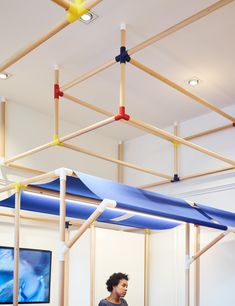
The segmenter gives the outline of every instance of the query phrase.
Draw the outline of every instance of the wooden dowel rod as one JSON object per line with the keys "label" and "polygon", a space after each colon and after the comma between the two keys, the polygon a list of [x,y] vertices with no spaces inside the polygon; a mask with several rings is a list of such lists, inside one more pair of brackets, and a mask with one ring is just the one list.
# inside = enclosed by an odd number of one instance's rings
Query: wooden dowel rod
{"label": "wooden dowel rod", "polygon": [[195,14],[172,26],[160,33],[148,39],[134,47],[129,50],[129,55],[136,53],[141,50],[164,38],[173,33],[185,27],[202,18],[208,15],[218,9],[234,1],[232,0],[220,0],[222,1],[218,1],[210,6],[200,11]]}
{"label": "wooden dowel rod", "polygon": [[[41,175],[26,179],[21,181],[20,183],[22,186],[35,183],[38,182],[50,179],[53,179],[59,177],[54,173],[56,172],[52,171]],[[5,186],[0,188],[0,192],[3,192],[8,191],[15,188],[15,183]]]}
{"label": "wooden dowel rod", "polygon": [[[186,269],[185,267],[185,306],[189,306],[190,304],[190,270],[188,266]],[[185,253],[186,259],[189,258],[190,252],[190,226],[187,222],[185,225]]]}
{"label": "wooden dowel rod", "polygon": [[0,139],[0,158],[5,158],[5,145],[6,127],[6,100],[4,98],[0,98],[0,105],[1,109],[0,110],[1,116],[1,120]]}
{"label": "wooden dowel rod", "polygon": [[131,59],[130,63],[134,66],[149,74],[159,80],[187,96],[199,103],[207,107],[220,115],[233,122],[235,122],[235,118],[226,113],[209,102],[204,99],[201,98],[192,93],[160,74],[146,66],[139,62],[133,59]]}
{"label": "wooden dowel rod", "polygon": [[[123,166],[118,163],[117,166],[117,180],[119,183],[123,183]],[[118,159],[119,161],[123,161],[123,142],[120,142],[118,145]]]}
{"label": "wooden dowel rod", "polygon": [[37,153],[46,149],[50,147],[51,147],[51,143],[46,143],[46,144],[39,146],[33,149],[27,151],[23,153],[17,155],[11,158],[6,160],[5,163],[5,165],[7,165],[15,161],[31,155],[35,153]]}
{"label": "wooden dowel rod", "polygon": [[[179,166],[178,151],[178,144],[174,143],[173,146],[174,144],[174,175],[179,175]],[[176,122],[174,125],[174,135],[177,136],[178,136],[178,125]]]}
{"label": "wooden dowel rod", "polygon": [[147,173],[153,175],[166,178],[169,179],[171,179],[171,177],[165,174],[158,172],[139,166],[129,163],[119,160],[109,157],[101,155],[101,154],[88,150],[80,147],[65,143],[62,145],[66,148],[71,149],[75,151],[89,155],[95,157],[111,162],[124,166],[130,168]]}
{"label": "wooden dowel rod", "polygon": [[50,0],[60,6],[66,10],[68,10],[70,6],[70,2],[65,0]]}
{"label": "wooden dowel rod", "polygon": [[227,232],[223,232],[214,239],[202,249],[193,256],[193,261],[195,261],[197,259],[208,250],[214,245],[226,236]]}
{"label": "wooden dowel rod", "polygon": [[[195,178],[207,175],[213,174],[230,170],[234,170],[234,167],[224,167],[226,168],[215,169],[210,171],[204,172],[202,172],[186,176],[181,176],[180,178],[181,182],[182,180],[186,180]],[[139,188],[144,189],[152,188],[161,185],[171,183],[168,179],[167,181],[165,181],[157,182],[140,186],[139,187]]]}
{"label": "wooden dowel rod", "polygon": [[[66,210],[66,204],[65,200],[66,190],[66,177],[64,178],[60,178],[60,220],[59,224],[60,242],[62,246],[65,242],[65,230]],[[65,257],[60,255],[59,270],[60,271],[59,278],[59,304],[60,306],[64,306],[65,290],[64,278],[65,278]]]}
{"label": "wooden dowel rod", "polygon": [[19,247],[20,227],[20,204],[21,192],[19,187],[16,191],[15,196],[15,207],[14,212],[15,216],[14,229],[14,275],[13,294],[13,305],[16,306],[18,305],[18,299],[19,279]]}
{"label": "wooden dowel rod", "polygon": [[[69,258],[69,253],[68,251],[65,255],[65,282],[64,280],[65,286],[65,295],[64,302],[65,306],[69,306],[69,282],[70,277],[69,269],[70,271]],[[69,233],[70,233],[69,228],[66,228],[65,233],[65,242],[68,242],[70,238]]]}
{"label": "wooden dowel rod", "polygon": [[95,300],[95,263],[96,245],[96,231],[94,225],[92,225],[90,229],[90,306],[94,306]]}
{"label": "wooden dowel rod", "polygon": [[101,209],[100,211],[99,209],[99,205],[96,210],[92,213],[88,219],[86,220],[85,221],[78,230],[74,237],[70,239],[70,240],[67,244],[68,248],[70,249],[74,244],[82,235],[93,223],[102,213]]}
{"label": "wooden dowel rod", "polygon": [[15,63],[33,50],[35,49],[50,38],[56,34],[70,24],[67,20],[65,20],[47,33],[47,34],[43,36],[25,48],[18,52],[14,55],[8,59],[0,66],[0,72],[4,71],[6,69]]}
{"label": "wooden dowel rod", "polygon": [[230,124],[226,125],[212,129],[197,133],[194,134],[183,138],[186,140],[189,140],[200,137],[214,133],[220,131],[233,127],[233,124]]}
{"label": "wooden dowel rod", "polygon": [[149,244],[150,234],[149,230],[146,229],[145,231],[144,246],[144,306],[148,306],[149,304]]}
{"label": "wooden dowel rod", "polygon": [[37,174],[35,175],[40,175],[45,173],[47,172],[36,169],[23,166],[16,164],[8,164],[6,167],[16,170],[32,173]]}
{"label": "wooden dowel rod", "polygon": [[[125,107],[125,96],[126,78],[126,65],[125,63],[121,63],[121,60],[120,62],[120,85],[119,102],[119,106],[121,107]],[[121,27],[121,47],[126,47],[126,29],[125,24],[122,24]]]}
{"label": "wooden dowel rod", "polygon": [[[54,135],[52,136],[57,137],[58,137],[59,133],[59,98],[54,98]],[[54,71],[54,83],[55,85],[59,85],[59,70],[57,66]]]}
{"label": "wooden dowel rod", "polygon": [[63,98],[65,98],[82,106],[92,110],[96,112],[104,115],[110,117],[116,115],[112,113],[103,109],[93,105],[87,102],[81,100],[77,98],[66,93],[64,93]]}
{"label": "wooden dowel rod", "polygon": [[140,121],[141,120],[137,120],[132,117],[131,117],[129,121],[136,125],[141,127],[152,134],[156,135],[167,140],[171,141],[175,141],[179,143],[183,144],[191,148],[210,156],[227,163],[232,165],[235,166],[235,161],[225,157],[212,151],[211,151],[191,142],[184,140],[184,139],[174,135],[170,133],[153,126]]}
{"label": "wooden dowel rod", "polygon": [[[199,306],[200,304],[200,259],[198,258],[194,263],[194,306]],[[200,227],[197,225],[195,225],[194,228],[194,254],[196,254],[200,249]]]}
{"label": "wooden dowel rod", "polygon": [[82,82],[104,70],[110,67],[116,63],[115,59],[113,59],[111,60],[105,64],[102,65],[86,73],[70,82],[62,86],[61,89],[63,92],[68,89]]}
{"label": "wooden dowel rod", "polygon": [[105,119],[106,120],[101,121],[90,126],[82,129],[78,131],[72,133],[66,136],[60,138],[59,140],[62,142],[64,142],[71,139],[84,134],[97,129],[101,127],[105,126],[115,121],[114,115],[113,117]]}

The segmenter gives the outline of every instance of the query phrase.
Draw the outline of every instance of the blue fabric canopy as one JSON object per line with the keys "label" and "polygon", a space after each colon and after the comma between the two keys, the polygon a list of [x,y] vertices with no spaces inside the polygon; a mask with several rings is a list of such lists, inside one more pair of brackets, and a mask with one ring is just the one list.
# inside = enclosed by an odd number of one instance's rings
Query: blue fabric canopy
{"label": "blue fabric canopy", "polygon": [[[117,202],[117,209],[107,209],[97,220],[103,222],[140,228],[159,229],[168,229],[176,226],[181,222],[185,222],[218,229],[222,230],[226,230],[228,226],[235,227],[235,213],[225,211],[198,204],[192,207],[187,201],[153,192],[132,187],[89,175],[79,172],[75,172],[77,177],[67,177],[67,184],[66,191],[70,194],[98,200],[109,199]],[[59,199],[51,197],[25,192],[22,193],[21,208],[27,210],[40,212],[59,215]],[[94,205],[67,200],[66,213],[68,217],[87,219],[96,208]],[[37,185],[36,186],[50,190],[59,191],[59,179],[49,183]],[[14,196],[0,202],[0,206],[14,207]]]}

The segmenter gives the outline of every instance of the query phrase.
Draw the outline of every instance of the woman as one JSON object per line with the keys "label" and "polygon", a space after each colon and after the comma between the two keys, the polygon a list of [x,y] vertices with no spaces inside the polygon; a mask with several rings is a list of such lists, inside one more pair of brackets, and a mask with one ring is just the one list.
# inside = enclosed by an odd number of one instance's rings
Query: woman
{"label": "woman", "polygon": [[107,289],[110,293],[110,295],[106,298],[101,300],[98,306],[111,306],[115,305],[124,306],[128,306],[127,302],[126,301],[123,297],[126,295],[128,286],[128,279],[129,281],[128,275],[118,272],[120,273],[115,273],[110,276],[106,283],[107,287]]}

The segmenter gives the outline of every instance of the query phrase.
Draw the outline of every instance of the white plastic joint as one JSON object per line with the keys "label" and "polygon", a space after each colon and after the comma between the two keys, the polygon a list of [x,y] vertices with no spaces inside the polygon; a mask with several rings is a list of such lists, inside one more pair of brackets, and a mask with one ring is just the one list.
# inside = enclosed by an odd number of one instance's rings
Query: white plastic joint
{"label": "white plastic joint", "polygon": [[56,63],[54,66],[54,70],[59,70],[59,67]]}
{"label": "white plastic joint", "polygon": [[190,265],[193,263],[194,259],[192,256],[188,255],[186,255],[185,260],[185,269],[190,269]]}
{"label": "white plastic joint", "polygon": [[0,166],[4,166],[5,164],[5,158],[4,157],[0,157]]}
{"label": "white plastic joint", "polygon": [[117,204],[116,201],[107,199],[104,199],[99,205],[97,208],[98,211],[102,212],[106,209],[105,208],[109,207],[110,208],[115,208]]}
{"label": "white plastic joint", "polygon": [[59,178],[60,176],[60,180],[65,180],[66,182],[66,177],[69,176],[71,176],[73,173],[73,171],[69,169],[65,168],[60,168],[55,170],[55,176],[56,174]]}
{"label": "white plastic joint", "polygon": [[6,102],[6,98],[2,96],[0,98],[0,103]]}
{"label": "white plastic joint", "polygon": [[68,250],[68,248],[65,242],[66,241],[60,241],[59,246],[58,253],[59,261],[64,261],[65,259],[65,255]]}
{"label": "white plastic joint", "polygon": [[120,28],[120,30],[126,30],[126,24],[125,23],[121,23]]}

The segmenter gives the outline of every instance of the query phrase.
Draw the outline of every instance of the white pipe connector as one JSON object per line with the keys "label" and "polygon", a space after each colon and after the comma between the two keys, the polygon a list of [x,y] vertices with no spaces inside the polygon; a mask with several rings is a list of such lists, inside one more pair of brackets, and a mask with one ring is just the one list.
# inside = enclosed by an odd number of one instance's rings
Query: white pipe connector
{"label": "white pipe connector", "polygon": [[63,168],[58,168],[60,169],[56,169],[54,172],[56,176],[57,175],[60,179],[61,180],[62,180],[66,181],[66,177],[68,176],[72,176],[73,172],[71,169]]}
{"label": "white pipe connector", "polygon": [[107,199],[104,199],[99,205],[97,208],[98,211],[103,212],[107,207],[111,208],[115,208],[117,204],[116,201]]}
{"label": "white pipe connector", "polygon": [[186,270],[190,269],[190,265],[194,262],[194,260],[193,256],[187,255],[185,257],[185,269],[188,269]]}
{"label": "white pipe connector", "polygon": [[6,98],[2,96],[0,98],[0,103],[2,103],[6,102]]}
{"label": "white pipe connector", "polygon": [[60,241],[59,244],[58,253],[58,257],[59,261],[64,261],[65,259],[65,255],[69,249],[65,242],[66,241]]}
{"label": "white pipe connector", "polygon": [[5,164],[5,158],[4,157],[0,157],[0,166],[4,166]]}
{"label": "white pipe connector", "polygon": [[59,70],[59,67],[56,63],[54,66],[54,70]]}
{"label": "white pipe connector", "polygon": [[120,30],[126,30],[126,24],[125,23],[121,23],[120,28]]}

